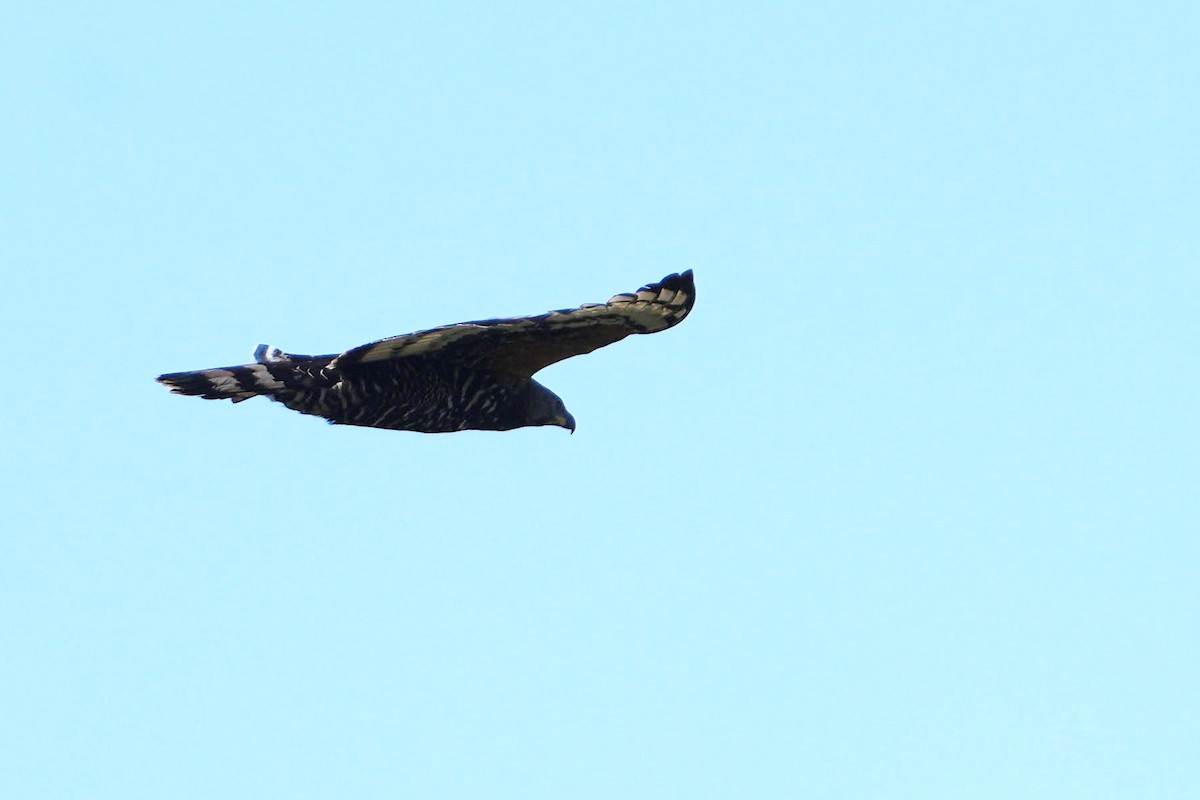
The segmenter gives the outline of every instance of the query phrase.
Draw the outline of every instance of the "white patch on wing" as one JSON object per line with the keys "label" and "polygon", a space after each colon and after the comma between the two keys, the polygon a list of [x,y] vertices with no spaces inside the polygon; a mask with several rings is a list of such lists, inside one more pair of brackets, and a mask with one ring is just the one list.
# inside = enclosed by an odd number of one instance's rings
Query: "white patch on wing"
{"label": "white patch on wing", "polygon": [[689,311],[690,296],[684,291],[665,288],[660,284],[652,284],[633,293],[624,293],[613,296],[606,304],[585,304],[577,308],[552,311],[538,316],[488,320],[456,324],[389,338],[347,351],[333,361],[331,367],[339,367],[342,359],[349,363],[367,363],[431,353],[444,349],[461,340],[485,333],[515,334],[547,326],[558,332],[599,325],[628,327],[630,333],[650,333],[666,329],[680,321]]}
{"label": "white patch on wing", "polygon": [[231,371],[223,369],[212,369],[203,373],[215,390],[226,392],[239,392],[243,390]]}
{"label": "white patch on wing", "polygon": [[[482,325],[465,323],[460,325],[446,327],[385,339],[368,346],[355,360],[365,363],[383,360],[403,356],[414,356],[440,349],[455,341],[474,334],[484,329]],[[339,366],[336,358],[331,366]]]}
{"label": "white patch on wing", "polygon": [[277,389],[284,388],[285,384],[274,377],[266,367],[260,364],[256,364],[248,367],[252,371],[256,385],[260,386],[267,389]]}
{"label": "white patch on wing", "polygon": [[258,363],[263,364],[285,360],[283,352],[280,348],[264,344],[260,344],[255,352],[255,359]]}

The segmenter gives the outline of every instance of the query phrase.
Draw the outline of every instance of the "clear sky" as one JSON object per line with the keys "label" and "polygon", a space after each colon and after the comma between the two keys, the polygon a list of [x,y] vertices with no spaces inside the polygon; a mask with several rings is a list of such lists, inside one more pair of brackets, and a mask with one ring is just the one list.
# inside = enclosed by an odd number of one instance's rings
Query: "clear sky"
{"label": "clear sky", "polygon": [[[6,376],[0,492],[0,795],[6,798],[1187,798],[1200,786],[1200,468],[1200,271],[1200,14],[1195,3],[644,3],[594,7],[557,3],[118,3],[22,3],[0,25],[0,241]],[[551,367],[538,377],[564,398],[580,429],[425,435],[331,426],[259,399],[236,406],[168,395],[154,375],[245,362],[261,341],[295,352],[332,352],[421,327],[591,303],[692,267],[699,301],[682,326]]]}

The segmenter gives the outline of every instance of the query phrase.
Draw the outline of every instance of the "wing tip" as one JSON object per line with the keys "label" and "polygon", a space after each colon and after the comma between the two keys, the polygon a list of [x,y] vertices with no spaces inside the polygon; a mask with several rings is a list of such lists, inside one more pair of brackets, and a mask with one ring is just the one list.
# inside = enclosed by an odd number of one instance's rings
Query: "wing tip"
{"label": "wing tip", "polygon": [[686,314],[694,305],[696,293],[693,269],[688,269],[681,272],[668,275],[656,284],[652,284],[642,288],[638,293],[639,297],[645,292],[651,296],[652,301],[657,301],[671,308],[680,309]]}
{"label": "wing tip", "polygon": [[617,294],[608,301],[608,305],[642,302],[655,303],[672,307],[690,310],[695,301],[695,287],[693,271],[689,269],[679,273],[674,273],[666,276],[657,282],[644,285],[635,292]]}
{"label": "wing tip", "polygon": [[694,304],[695,296],[695,285],[693,269],[688,269],[678,273],[674,273],[663,278],[658,284],[660,288],[684,293],[686,297],[685,305],[689,308]]}

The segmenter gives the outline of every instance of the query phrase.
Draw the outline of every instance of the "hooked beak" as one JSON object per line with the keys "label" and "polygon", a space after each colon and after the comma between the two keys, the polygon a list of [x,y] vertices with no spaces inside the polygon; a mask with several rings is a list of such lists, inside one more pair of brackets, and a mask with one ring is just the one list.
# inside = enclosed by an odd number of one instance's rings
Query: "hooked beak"
{"label": "hooked beak", "polygon": [[556,417],[554,421],[556,425],[566,428],[573,434],[575,432],[576,426],[575,420],[570,413],[565,413],[557,417]]}

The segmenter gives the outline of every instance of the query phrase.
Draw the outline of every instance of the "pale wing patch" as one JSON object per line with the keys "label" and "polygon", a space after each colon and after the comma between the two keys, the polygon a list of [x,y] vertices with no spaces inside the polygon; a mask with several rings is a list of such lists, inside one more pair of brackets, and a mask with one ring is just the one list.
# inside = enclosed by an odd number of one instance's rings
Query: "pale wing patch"
{"label": "pale wing patch", "polygon": [[257,363],[264,364],[279,362],[287,360],[287,356],[280,348],[261,343],[255,351],[254,356]]}
{"label": "pale wing patch", "polygon": [[355,348],[340,355],[330,364],[334,369],[354,363],[368,363],[436,353],[458,342],[482,335],[518,335],[528,331],[547,331],[566,334],[576,330],[595,327],[622,327],[637,333],[652,333],[671,327],[683,319],[691,309],[693,297],[689,291],[693,285],[689,270],[681,275],[669,276],[659,283],[646,286],[633,293],[618,294],[603,304],[588,303],[573,309],[563,309],[536,316],[487,320],[450,325],[389,338]]}
{"label": "pale wing patch", "polygon": [[485,328],[482,324],[464,323],[389,338],[349,351],[333,361],[331,367],[336,368],[340,366],[341,359],[353,353],[352,362],[357,363],[367,363],[418,355],[440,350],[455,341],[475,335]]}
{"label": "pale wing patch", "polygon": [[285,387],[284,383],[273,376],[270,372],[267,367],[260,363],[247,366],[247,370],[252,374],[254,381],[256,385],[265,389],[281,389]]}
{"label": "pale wing patch", "polygon": [[225,369],[212,369],[204,371],[203,375],[209,382],[213,389],[222,392],[239,392],[243,389],[232,371]]}

